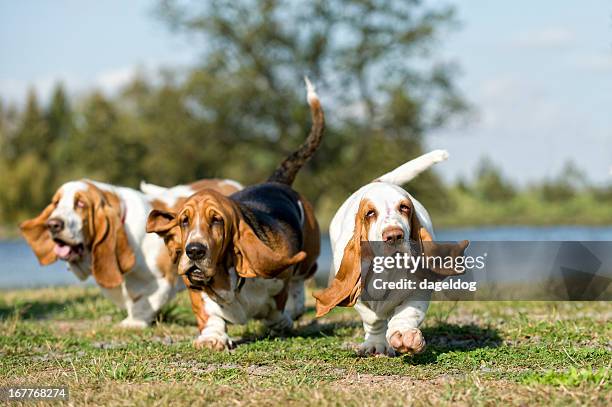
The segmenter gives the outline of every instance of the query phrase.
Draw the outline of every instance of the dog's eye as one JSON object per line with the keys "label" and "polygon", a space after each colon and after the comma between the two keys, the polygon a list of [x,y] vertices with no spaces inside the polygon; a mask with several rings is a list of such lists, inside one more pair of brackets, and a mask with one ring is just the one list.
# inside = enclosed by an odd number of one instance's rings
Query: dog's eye
{"label": "dog's eye", "polygon": [[185,218],[182,218],[181,222],[181,226],[185,228],[189,226],[189,221],[188,217],[183,217]]}
{"label": "dog's eye", "polygon": [[84,208],[86,207],[86,203],[83,201],[79,199],[77,201],[76,199],[75,206],[78,208]]}
{"label": "dog's eye", "polygon": [[214,225],[222,225],[224,221],[222,220],[224,219],[217,215],[213,215],[212,220],[211,218],[211,223]]}
{"label": "dog's eye", "polygon": [[411,212],[410,211],[410,207],[408,205],[404,204],[400,204],[399,208],[400,212],[407,213]]}
{"label": "dog's eye", "polygon": [[376,211],[374,210],[369,210],[366,214],[366,218],[374,218],[372,217],[376,216]]}

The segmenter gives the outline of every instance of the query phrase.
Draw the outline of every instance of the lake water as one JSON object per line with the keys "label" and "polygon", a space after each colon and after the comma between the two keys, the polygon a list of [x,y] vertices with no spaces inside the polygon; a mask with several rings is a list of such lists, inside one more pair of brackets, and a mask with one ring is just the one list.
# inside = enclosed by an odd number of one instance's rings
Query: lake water
{"label": "lake water", "polygon": [[[90,281],[80,282],[71,272],[67,271],[64,263],[58,262],[49,266],[41,267],[27,244],[21,239],[11,241],[0,241],[0,289],[50,286],[94,284]],[[551,227],[519,227],[497,227],[475,228],[441,229],[436,230],[436,240],[446,241],[468,239],[474,241],[565,241],[612,241],[612,227],[557,226]],[[316,277],[318,283],[326,284],[331,262],[331,251],[328,236],[324,235],[322,243],[322,251],[319,261],[319,271]]]}

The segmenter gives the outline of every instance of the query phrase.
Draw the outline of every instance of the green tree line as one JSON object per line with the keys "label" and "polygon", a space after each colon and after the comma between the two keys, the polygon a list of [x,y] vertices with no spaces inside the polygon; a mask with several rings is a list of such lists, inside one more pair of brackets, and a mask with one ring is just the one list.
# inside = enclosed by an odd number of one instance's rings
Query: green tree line
{"label": "green tree line", "polygon": [[[32,90],[23,109],[0,105],[0,224],[14,227],[18,221],[35,214],[47,204],[57,187],[68,180],[86,177],[136,188],[141,179],[165,185],[172,185],[206,177],[230,177],[247,184],[264,180],[283,155],[273,142],[269,144],[244,137],[244,141],[227,143],[215,133],[200,130],[207,122],[191,116],[182,103],[183,84],[169,83],[156,87],[137,77],[117,98],[108,98],[99,92],[93,92],[72,105],[62,84],[57,84],[49,103],[43,107]],[[593,186],[574,164],[569,161],[557,176],[529,185],[519,186],[510,181],[490,159],[483,159],[474,176],[468,180],[460,179],[453,185],[445,185],[431,172],[410,183],[410,191],[425,203],[439,223],[452,225],[512,222],[519,219],[524,223],[610,223],[609,208],[612,203],[611,185]],[[327,221],[342,200],[363,183],[420,152],[420,144],[410,146],[412,153],[406,154],[396,150],[397,144],[376,140],[375,151],[365,150],[372,158],[364,159],[335,157],[344,149],[335,145],[343,133],[336,127],[326,135],[322,151],[329,158],[316,157],[299,178],[298,185],[315,203],[322,218]],[[296,125],[297,131],[307,131],[308,111],[304,105],[295,114],[304,122]]]}

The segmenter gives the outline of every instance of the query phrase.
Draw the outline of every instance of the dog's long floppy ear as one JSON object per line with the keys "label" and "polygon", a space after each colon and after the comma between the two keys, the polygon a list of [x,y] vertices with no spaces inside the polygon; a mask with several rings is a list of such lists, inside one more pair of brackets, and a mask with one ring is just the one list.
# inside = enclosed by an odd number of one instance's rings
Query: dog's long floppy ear
{"label": "dog's long floppy ear", "polygon": [[239,216],[237,228],[234,232],[233,242],[235,259],[234,264],[236,271],[241,277],[250,278],[256,277],[271,278],[276,277],[289,267],[302,261],[306,258],[306,254],[303,250],[290,257],[277,252],[273,250],[257,237],[253,230],[240,215]]}
{"label": "dog's long floppy ear", "polygon": [[410,243],[413,245],[417,244],[420,256],[421,253],[421,237],[420,233],[423,228],[418,218],[415,206],[410,199],[410,205],[411,209],[410,214]]}
{"label": "dog's long floppy ear", "polygon": [[92,239],[92,273],[97,283],[104,288],[114,288],[120,285],[123,280],[122,275],[132,269],[136,263],[135,255],[129,244],[127,236],[121,220],[120,208],[114,208],[101,198],[97,198],[93,207],[90,211],[89,219],[90,235]]}
{"label": "dog's long floppy ear", "polygon": [[367,232],[365,228],[365,214],[368,202],[362,199],[355,218],[355,226],[353,235],[345,247],[340,267],[329,287],[313,294],[316,300],[316,317],[324,316],[336,306],[350,307],[355,304],[361,292],[362,251],[361,242],[367,240]]}
{"label": "dog's long floppy ear", "polygon": [[433,261],[434,267],[429,269],[434,273],[445,277],[463,274],[461,272],[457,272],[453,266],[456,262],[456,259],[463,256],[465,251],[469,244],[469,240],[465,240],[455,243],[440,243],[434,242],[431,236],[425,228],[420,228],[419,233],[420,244],[422,249],[422,253],[427,257],[432,258],[441,258],[443,262]]}
{"label": "dog's long floppy ear", "polygon": [[180,229],[178,225],[177,217],[176,213],[155,209],[148,215],[146,229],[146,233],[155,233],[164,239],[165,244],[169,252],[170,257],[173,264],[177,262],[182,252],[182,243]]}
{"label": "dog's long floppy ear", "polygon": [[52,239],[50,234],[45,224],[48,219],[55,208],[55,204],[51,203],[35,218],[23,222],[19,225],[21,232],[25,239],[32,249],[41,265],[47,265],[57,261],[57,256],[54,252],[54,248],[55,244]]}

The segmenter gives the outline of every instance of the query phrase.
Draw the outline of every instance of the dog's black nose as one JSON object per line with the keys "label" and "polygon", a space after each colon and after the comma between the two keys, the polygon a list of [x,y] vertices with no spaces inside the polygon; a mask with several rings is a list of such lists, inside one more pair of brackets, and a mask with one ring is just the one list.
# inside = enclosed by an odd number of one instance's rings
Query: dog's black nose
{"label": "dog's black nose", "polygon": [[382,236],[383,240],[387,243],[393,244],[403,240],[404,236],[404,234],[402,229],[398,227],[392,227],[383,231]]}
{"label": "dog's black nose", "polygon": [[48,220],[47,219],[46,225],[50,232],[53,233],[58,233],[62,231],[64,227],[64,223],[63,220],[56,218],[52,218]]}
{"label": "dog's black nose", "polygon": [[188,258],[195,261],[201,259],[205,256],[206,252],[206,246],[200,243],[189,243],[186,247],[186,253]]}

